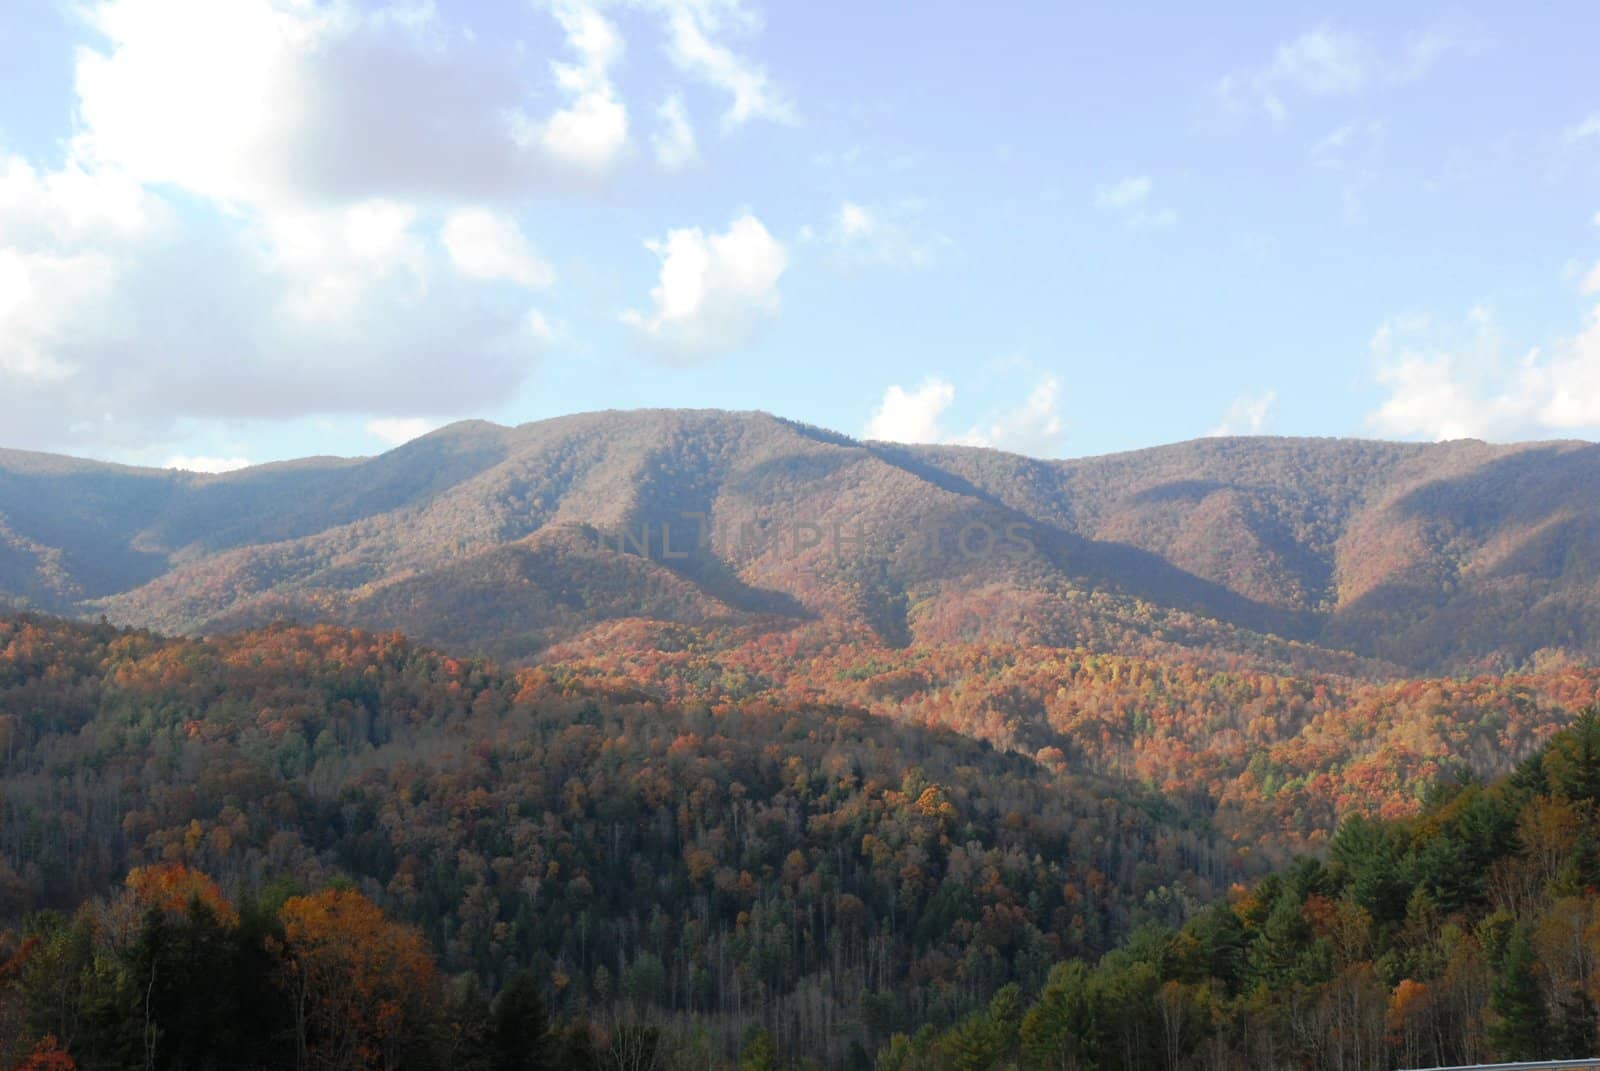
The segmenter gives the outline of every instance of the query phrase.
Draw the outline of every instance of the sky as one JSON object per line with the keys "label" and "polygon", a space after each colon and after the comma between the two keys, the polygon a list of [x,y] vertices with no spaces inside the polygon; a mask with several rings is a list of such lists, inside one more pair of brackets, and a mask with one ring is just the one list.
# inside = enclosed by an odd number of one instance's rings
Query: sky
{"label": "sky", "polygon": [[1086,456],[1218,434],[1514,439],[1598,437],[1600,401],[1600,10],[1587,2],[1465,7],[1407,3],[1071,5],[1065,3],[691,0],[15,0],[0,7],[0,446],[209,471],[313,454],[373,455],[457,418],[515,424],[583,410],[650,407],[760,409],[866,438],[987,445],[1045,457]]}

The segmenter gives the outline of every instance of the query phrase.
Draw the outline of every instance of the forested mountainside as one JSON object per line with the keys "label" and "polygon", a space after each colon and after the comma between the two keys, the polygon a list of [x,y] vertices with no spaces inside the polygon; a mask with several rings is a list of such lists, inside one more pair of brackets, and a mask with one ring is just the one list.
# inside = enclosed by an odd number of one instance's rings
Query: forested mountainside
{"label": "forested mountainside", "polygon": [[721,1050],[763,1023],[786,1045],[839,1065],[893,1029],[951,1018],[1012,979],[1037,984],[1061,955],[1101,951],[1138,919],[1169,916],[1226,888],[1250,867],[1206,821],[1121,778],[1047,766],[946,730],[916,728],[836,706],[680,705],[595,689],[538,669],[511,673],[417,648],[395,635],[283,627],[200,642],[25,618],[0,621],[0,928],[39,908],[69,909],[109,890],[133,867],[177,862],[212,876],[235,902],[281,881],[308,895],[341,879],[420,931],[448,974],[472,974],[491,992],[519,969],[531,970],[555,1014],[621,1015],[710,1032]]}
{"label": "forested mountainside", "polygon": [[703,411],[589,413],[510,428],[477,422],[453,425],[373,459],[310,459],[210,477],[0,451],[0,595],[15,605],[173,631],[210,632],[288,618],[399,630],[453,650],[520,661],[626,619],[694,626],[738,642],[821,625],[890,647],[933,648],[964,641],[1091,647],[1104,653],[1249,658],[1257,667],[1385,676],[1534,669],[1600,660],[1600,447],[1585,443],[1403,445],[1355,440],[1210,439],[1101,458],[1053,462],[979,449],[869,443],[762,414]]}
{"label": "forested mountainside", "polygon": [[1180,929],[1150,925],[1098,962],[1075,960],[1059,964],[1033,999],[1011,987],[952,1027],[894,1036],[879,1054],[880,1071],[939,1071],[949,1067],[1123,1069],[1380,1069],[1591,1057],[1600,1047],[1600,839],[1600,712],[1597,707],[1502,779],[1487,785],[1468,779],[1442,784],[1422,814],[1400,821],[1348,817],[1333,839],[1326,861],[1305,859],[1194,914]]}
{"label": "forested mountainside", "polygon": [[[787,1067],[1376,1068],[1401,1057],[1423,1061],[1565,1051],[1592,1036],[1600,722],[1573,719],[1600,682],[1574,670],[1519,678],[1328,685],[1069,652],[1030,665],[990,650],[988,669],[960,666],[962,687],[1020,696],[1032,672],[1079,700],[1045,716],[1058,742],[1028,756],[908,709],[872,713],[850,700],[855,686],[887,696],[909,670],[854,664],[830,698],[688,696],[693,672],[634,675],[577,664],[515,671],[434,652],[392,634],[281,626],[200,641],[22,615],[0,621],[0,1036],[29,1067],[280,1066],[297,1051],[333,1066],[512,1067],[537,1050],[552,1068],[703,1067]],[[1328,859],[1266,874],[1270,858],[1309,843]],[[1207,750],[1202,735],[1250,742]],[[1309,811],[1325,837],[1297,833]]]}
{"label": "forested mountainside", "polygon": [[[1554,1050],[1593,1028],[1588,969],[1517,965],[1587,910],[1594,805],[1560,763],[1600,732],[1575,715],[1600,700],[1600,447],[1582,443],[1420,445],[1341,440],[1213,439],[1110,457],[1050,462],[986,450],[865,443],[761,414],[662,411],[579,415],[520,427],[456,424],[374,459],[312,459],[208,477],[0,451],[0,987],[0,1067],[238,1066],[221,1051],[337,1066],[527,1067],[507,1054],[540,1050],[551,1067],[824,1067],[1378,1067],[1384,1061]],[[259,1006],[263,1020],[212,1036],[169,989],[209,956],[231,965],[214,999]],[[1450,866],[1485,874],[1483,887],[1444,889]],[[1544,821],[1569,821],[1576,836],[1544,843]]]}

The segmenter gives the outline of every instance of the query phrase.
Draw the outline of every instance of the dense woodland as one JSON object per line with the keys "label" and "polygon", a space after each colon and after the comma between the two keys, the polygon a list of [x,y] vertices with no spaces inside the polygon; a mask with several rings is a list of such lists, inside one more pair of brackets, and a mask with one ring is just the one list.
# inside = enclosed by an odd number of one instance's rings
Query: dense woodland
{"label": "dense woodland", "polygon": [[1144,917],[1177,918],[1242,875],[1244,861],[1206,822],[1125,781],[1058,770],[947,730],[913,728],[842,707],[687,706],[589,691],[539,670],[511,674],[416,647],[397,636],[286,627],[198,642],[21,617],[0,623],[0,917],[17,921],[42,907],[67,911],[115,886],[131,867],[178,863],[208,875],[239,902],[281,880],[309,893],[343,878],[396,919],[417,926],[449,976],[470,975],[491,993],[522,969],[537,976],[554,1015],[598,1016],[633,1007],[665,1026],[707,1030],[720,1051],[735,1050],[749,1029],[765,1027],[780,1046],[839,1064],[864,1061],[884,1036],[921,1022],[951,1020],[1011,980],[1035,987],[1062,956],[1096,954]]}
{"label": "dense woodland", "polygon": [[896,649],[830,634],[769,636],[737,645],[691,630],[627,622],[583,642],[558,647],[556,672],[587,687],[650,695],[678,703],[832,704],[869,711],[907,725],[948,728],[1060,770],[1091,770],[1157,791],[1166,800],[1203,814],[1240,848],[1283,858],[1287,851],[1322,851],[1340,815],[1354,808],[1396,817],[1415,813],[1429,784],[1462,772],[1491,778],[1534,750],[1576,710],[1600,700],[1600,670],[1566,667],[1543,672],[1375,681],[1334,674],[1274,672],[1217,651],[1204,661],[1105,654],[1090,650],[994,643]]}
{"label": "dense woodland", "polygon": [[1469,779],[1443,784],[1420,816],[1395,822],[1352,815],[1340,825],[1325,860],[1306,858],[1196,913],[1182,928],[1144,927],[1098,962],[1076,959],[1057,965],[1036,994],[1008,986],[954,1027],[894,1036],[877,1057],[880,1071],[955,1068],[1179,1069],[1312,1068],[1351,1071],[1593,1056],[1600,1047],[1600,822],[1600,709],[1593,709],[1508,776],[1488,785]]}
{"label": "dense woodland", "polygon": [[[499,1002],[555,1024],[559,1060],[614,1062],[647,1046],[660,1067],[745,1059],[747,1066],[1193,1066],[1373,1067],[1400,1052],[1439,1057],[1507,1051],[1494,1009],[1454,1010],[1408,1041],[1359,1017],[1409,983],[1498,978],[1507,941],[1589,887],[1591,804],[1558,757],[1594,743],[1595,729],[1551,736],[1596,694],[1596,675],[1582,672],[1391,684],[1198,668],[1054,649],[968,646],[935,653],[840,645],[740,655],[688,635],[637,654],[511,671],[430,651],[393,634],[285,626],[197,641],[22,615],[0,620],[0,909],[14,1060],[76,1060],[83,1067],[236,1066],[209,1047],[266,1045],[283,1067],[449,1066],[493,1047]],[[239,963],[241,990],[214,995],[262,1011],[261,1034],[190,1042],[153,994],[220,948]],[[294,983],[296,925],[379,935],[328,955],[335,1001],[370,1001],[371,1031],[349,1010],[316,1018]],[[1049,1049],[1031,1005],[1053,1001],[1120,1033]],[[1353,1051],[1308,1048],[1339,986],[1356,979]],[[1530,806],[1563,810],[1576,833],[1529,878]],[[1575,982],[1535,972],[1539,1001],[1565,1023]],[[1195,957],[1189,942],[1222,940],[1205,927],[1227,929],[1244,966]],[[431,997],[412,1008],[382,984],[393,966]],[[1439,892],[1445,872],[1485,875],[1486,887]],[[1303,849],[1328,859],[1266,873]],[[1473,787],[1522,760],[1509,782]]]}

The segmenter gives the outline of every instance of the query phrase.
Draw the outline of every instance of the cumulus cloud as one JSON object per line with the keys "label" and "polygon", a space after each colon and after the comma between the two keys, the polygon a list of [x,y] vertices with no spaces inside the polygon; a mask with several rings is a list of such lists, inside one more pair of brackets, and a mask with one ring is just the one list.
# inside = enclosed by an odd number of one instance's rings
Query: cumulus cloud
{"label": "cumulus cloud", "polygon": [[923,219],[923,205],[918,201],[909,199],[885,205],[867,205],[844,200],[831,221],[822,228],[805,227],[801,233],[801,241],[820,243],[828,247],[838,262],[845,265],[926,268],[935,263],[941,251],[953,244],[950,239],[927,226]]}
{"label": "cumulus cloud", "polygon": [[266,0],[104,0],[84,10],[102,40],[79,51],[75,77],[79,128],[73,140],[74,155],[92,167],[117,169],[146,184],[164,184],[225,203],[261,206],[322,199],[508,196],[548,184],[555,162],[518,133],[528,87],[512,56],[451,33],[431,7],[359,9],[348,3],[317,5]]}
{"label": "cumulus cloud", "polygon": [[979,423],[960,433],[945,427],[944,416],[956,399],[955,387],[946,377],[931,376],[913,389],[891,384],[866,424],[864,438],[905,443],[931,443],[990,447],[1037,456],[1048,456],[1058,451],[1067,431],[1060,409],[1061,381],[1054,374],[1040,374],[1024,399],[1014,406],[999,408]]}
{"label": "cumulus cloud", "polygon": [[[76,54],[74,131],[63,163],[46,168],[0,150],[0,417],[11,443],[119,448],[160,437],[185,418],[292,418],[320,411],[455,412],[499,401],[523,379],[549,338],[549,326],[516,289],[546,286],[554,275],[509,213],[480,203],[540,189],[558,162],[538,146],[520,145],[510,115],[528,96],[511,66],[442,25],[431,5],[365,8],[268,0],[103,0],[82,9],[97,38]],[[580,20],[569,26],[579,54],[609,61],[603,34]],[[473,375],[460,375],[461,354],[474,354]]]}
{"label": "cumulus cloud", "polygon": [[[41,446],[124,446],[158,437],[181,418],[287,418],[318,412],[361,410],[463,411],[499,400],[521,380],[544,345],[526,322],[529,311],[514,294],[485,293],[482,283],[439,265],[408,206],[384,201],[247,216],[217,227],[186,226],[156,197],[142,228],[78,236],[72,205],[51,200],[49,181],[29,185],[7,182],[0,209],[0,416],[10,441]],[[471,376],[459,375],[463,351],[478,356]],[[27,176],[26,168],[8,167],[0,174]]]}
{"label": "cumulus cloud", "polygon": [[1229,405],[1220,422],[1206,434],[1211,437],[1239,435],[1258,435],[1263,432],[1277,400],[1276,391],[1268,390],[1258,394],[1246,394],[1236,397]]}
{"label": "cumulus cloud", "polygon": [[612,83],[609,71],[622,55],[624,44],[614,25],[592,6],[576,2],[558,3],[553,12],[567,34],[569,47],[578,57],[577,62],[557,62],[551,65],[559,86],[573,97],[571,103],[548,118],[538,129],[538,139],[553,159],[589,173],[604,173],[620,159],[628,140],[628,114]]}
{"label": "cumulus cloud", "polygon": [[114,288],[117,266],[105,256],[92,253],[67,254],[0,248],[0,373],[9,379],[18,399],[25,390],[53,386],[71,378],[73,369],[62,353],[62,341],[70,334],[76,310],[91,308]]}
{"label": "cumulus cloud", "polygon": [[1061,387],[1058,377],[1047,373],[1039,378],[1024,400],[1013,408],[1003,410],[961,437],[959,441],[972,445],[988,446],[1036,456],[1049,456],[1058,450],[1066,434],[1066,424],[1059,411]]}
{"label": "cumulus cloud", "polygon": [[1278,46],[1267,63],[1235,71],[1218,80],[1217,96],[1231,108],[1258,108],[1279,122],[1287,118],[1289,97],[1332,98],[1356,96],[1377,85],[1401,83],[1421,78],[1449,55],[1472,55],[1484,47],[1484,37],[1476,25],[1461,21],[1436,23],[1411,35],[1401,48],[1384,49],[1368,37],[1327,21]]}
{"label": "cumulus cloud", "polygon": [[1173,209],[1152,207],[1150,203],[1154,185],[1153,180],[1145,175],[1138,175],[1100,186],[1094,191],[1094,202],[1097,208],[1116,215],[1131,229],[1159,229],[1176,225],[1178,215]]}
{"label": "cumulus cloud", "polygon": [[[548,64],[450,22],[441,5],[404,0],[88,0],[75,8],[87,36],[74,56],[72,126],[61,156],[47,165],[0,150],[0,422],[10,443],[44,448],[151,449],[186,419],[291,419],[319,413],[382,412],[387,420],[464,413],[501,401],[523,381],[556,332],[526,291],[551,285],[556,275],[518,219],[529,196],[577,191],[600,183],[631,155],[629,114],[614,78],[626,46],[608,12],[625,5],[648,13],[677,72],[729,95],[727,122],[793,118],[792,104],[734,43],[759,27],[738,0],[550,0],[540,5],[556,31]],[[629,320],[665,353],[689,357],[744,345],[776,311],[786,251],[750,216],[719,236],[678,230],[652,246],[663,261],[654,307]],[[681,97],[669,96],[653,146],[664,167],[693,159],[693,130]]]}
{"label": "cumulus cloud", "polygon": [[178,455],[167,459],[163,467],[170,469],[209,474],[224,473],[248,467],[253,463],[246,457],[225,457]]}
{"label": "cumulus cloud", "polygon": [[733,221],[725,233],[709,235],[699,228],[673,229],[665,238],[644,243],[661,261],[658,283],[651,291],[651,311],[628,310],[621,319],[667,356],[690,361],[730,351],[749,344],[763,326],[778,314],[781,306],[777,285],[788,263],[787,251],[755,216],[747,214]]}
{"label": "cumulus cloud", "polygon": [[652,142],[658,163],[668,171],[680,170],[698,158],[698,149],[694,131],[681,96],[674,95],[667,98],[658,109],[659,128],[653,137]]}
{"label": "cumulus cloud", "polygon": [[411,441],[429,433],[443,425],[438,420],[422,417],[414,418],[379,418],[368,421],[365,427],[367,434],[391,446],[397,446]]}
{"label": "cumulus cloud", "polygon": [[1440,440],[1469,437],[1501,439],[1587,432],[1600,428],[1600,309],[1596,307],[1576,335],[1558,340],[1546,350],[1537,348],[1512,356],[1489,311],[1474,308],[1463,325],[1437,325],[1422,317],[1399,317],[1380,326],[1369,346],[1377,365],[1377,379],[1388,395],[1368,419],[1369,425],[1382,434]]}
{"label": "cumulus cloud", "polygon": [[906,443],[936,443],[948,441],[950,436],[940,427],[940,418],[956,398],[953,384],[943,378],[932,377],[910,391],[897,384],[888,387],[879,405],[868,421],[864,434],[867,439]]}
{"label": "cumulus cloud", "polygon": [[482,209],[462,209],[451,214],[446,220],[440,237],[456,269],[469,278],[486,281],[504,280],[535,289],[550,286],[555,280],[554,270],[531,246],[513,219]]}

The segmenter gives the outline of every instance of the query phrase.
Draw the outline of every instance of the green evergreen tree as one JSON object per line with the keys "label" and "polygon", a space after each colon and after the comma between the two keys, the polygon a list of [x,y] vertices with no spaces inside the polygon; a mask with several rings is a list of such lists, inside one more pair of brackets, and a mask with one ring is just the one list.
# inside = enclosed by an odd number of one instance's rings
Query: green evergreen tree
{"label": "green evergreen tree", "polygon": [[739,1057],[739,1071],[776,1071],[780,1067],[775,1044],[769,1032],[764,1029],[757,1029],[750,1036]]}
{"label": "green evergreen tree", "polygon": [[549,1024],[537,982],[529,971],[519,971],[508,980],[494,1003],[492,1018],[492,1065],[496,1071],[543,1071],[547,1065],[545,1057]]}
{"label": "green evergreen tree", "polygon": [[1555,1034],[1556,1041],[1553,1059],[1592,1057],[1595,1052],[1597,1025],[1597,1011],[1594,1001],[1581,989],[1573,989],[1561,1003]]}
{"label": "green evergreen tree", "polygon": [[1542,765],[1552,792],[1570,799],[1600,802],[1600,706],[1592,706],[1585,709],[1571,726],[1551,740],[1543,756]]}
{"label": "green evergreen tree", "polygon": [[1508,943],[1500,974],[1493,989],[1491,1007],[1499,1018],[1491,1030],[1491,1039],[1501,1057],[1507,1060],[1535,1060],[1543,1057],[1548,1047],[1549,1019],[1540,984],[1535,972],[1535,954],[1525,932],[1518,928]]}

